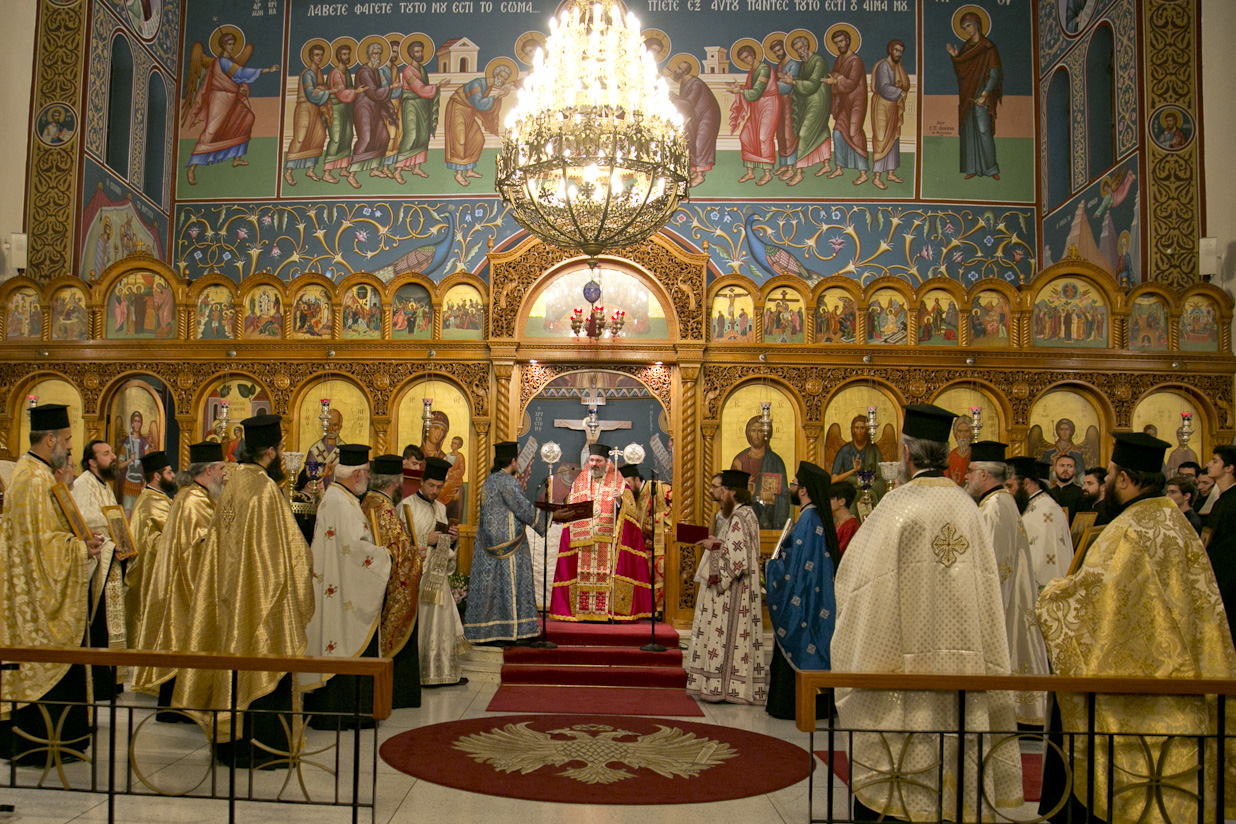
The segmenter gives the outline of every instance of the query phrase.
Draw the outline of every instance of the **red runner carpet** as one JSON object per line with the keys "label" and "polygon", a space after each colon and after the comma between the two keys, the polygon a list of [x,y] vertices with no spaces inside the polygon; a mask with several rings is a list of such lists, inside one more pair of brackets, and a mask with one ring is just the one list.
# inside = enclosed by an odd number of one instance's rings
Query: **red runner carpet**
{"label": "red runner carpet", "polygon": [[668,649],[664,652],[645,652],[639,647],[650,642],[649,623],[618,624],[549,621],[547,637],[559,646],[552,650],[510,646],[504,650],[500,688],[487,708],[489,712],[588,712],[602,714],[704,716],[694,701],[685,695],[686,677],[677,631],[663,622],[656,625],[656,641]]}
{"label": "red runner carpet", "polygon": [[488,795],[563,803],[664,805],[712,802],[767,794],[805,780],[813,763],[806,751],[783,740],[743,730],[677,720],[618,716],[541,714],[475,718],[423,727],[393,736],[380,746],[383,761],[403,772],[443,786]]}
{"label": "red runner carpet", "polygon": [[[1031,803],[1041,801],[1042,769],[1042,755],[1037,753],[1022,753],[1023,792],[1024,800]],[[833,773],[848,786],[850,775],[848,760],[845,751],[835,751],[836,761],[833,767]],[[816,756],[827,765],[830,761],[827,751],[815,751]]]}

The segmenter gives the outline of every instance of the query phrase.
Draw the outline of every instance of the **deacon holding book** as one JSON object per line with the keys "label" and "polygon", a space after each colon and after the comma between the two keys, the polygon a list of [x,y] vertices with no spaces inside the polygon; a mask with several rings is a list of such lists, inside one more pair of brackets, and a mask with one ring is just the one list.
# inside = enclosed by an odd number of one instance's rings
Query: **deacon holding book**
{"label": "deacon holding book", "polygon": [[[205,544],[190,609],[189,632],[193,651],[242,655],[306,655],[308,646],[305,628],[314,613],[313,559],[280,486],[287,477],[282,462],[283,439],[279,415],[263,414],[242,421],[244,436],[217,505],[214,519]],[[242,714],[235,719],[236,737],[232,737],[231,676],[226,671],[184,670],[176,679],[173,707],[221,711],[196,716],[208,729],[213,723],[216,759],[244,768],[278,760],[293,747],[285,730],[295,726],[292,717],[270,713],[252,714],[246,709],[290,712],[300,706],[297,674],[238,672],[235,704]],[[255,746],[260,741],[275,752],[268,752]]]}
{"label": "deacon holding book", "polygon": [[145,483],[132,508],[129,520],[129,527],[137,555],[128,561],[125,573],[126,595],[126,637],[131,644],[136,637],[144,605],[142,600],[146,572],[153,564],[156,544],[165,527],[173,497],[177,490],[174,471],[164,450],[146,453],[141,459],[141,470]]}
{"label": "deacon holding book", "polygon": [[[67,406],[46,403],[30,410],[30,449],[18,460],[6,494],[0,525],[0,579],[6,584],[6,597],[0,615],[0,646],[81,647],[87,628],[89,583],[103,540],[97,532],[84,539],[74,534],[67,518],[53,498],[54,472],[68,465],[72,436]],[[0,757],[29,765],[44,765],[47,758],[46,745],[18,736],[18,729],[37,739],[47,739],[57,732],[62,743],[61,761],[75,760],[88,749],[91,727],[86,702],[89,698],[85,666],[50,663],[22,663],[16,671],[3,673],[0,685]],[[77,703],[66,707],[50,706],[52,730],[43,719],[41,709],[28,701],[60,701]]]}
{"label": "deacon holding book", "polygon": [[410,510],[412,537],[422,560],[422,572],[419,587],[418,624],[420,667],[420,681],[423,687],[449,686],[467,684],[467,679],[463,677],[459,656],[468,651],[469,646],[448,580],[456,568],[458,525],[449,523],[445,505],[438,500],[451,465],[441,458],[429,457],[425,460],[423,479],[416,493],[402,500],[401,507],[407,506]]}
{"label": "deacon holding book", "polygon": [[[334,472],[334,482],[326,490],[319,505],[312,548],[315,612],[307,627],[308,655],[334,657],[378,656],[378,626],[391,567],[391,556],[384,546],[378,544],[360,502],[368,488],[370,475],[369,446],[343,443],[337,447],[338,463]],[[303,675],[302,691],[314,691],[304,699],[306,712],[354,713],[359,698],[361,714],[372,713],[372,679],[341,675]],[[319,715],[308,723],[317,730],[351,726],[354,720],[334,715]],[[365,718],[360,725],[372,727],[373,721]]]}
{"label": "deacon holding book", "polygon": [[551,598],[551,614],[560,621],[630,621],[650,616],[651,611],[650,572],[634,500],[628,505],[623,505],[625,485],[619,472],[609,457],[610,447],[597,443],[590,446],[587,468],[575,478],[567,503],[593,501],[593,517],[573,521],[563,530]]}
{"label": "deacon holding book", "polygon": [[534,638],[539,632],[531,558],[526,533],[526,527],[539,528],[542,517],[527,498],[515,477],[517,470],[518,446],[516,442],[501,442],[494,446],[494,463],[480,491],[479,516],[470,576],[465,625],[465,634],[471,643],[490,643],[505,644]]}
{"label": "deacon holding book", "polygon": [[[201,570],[205,543],[215,512],[215,504],[222,492],[225,470],[223,445],[217,442],[202,442],[190,445],[187,473],[192,481],[179,490],[169,508],[165,525],[150,557],[141,595],[142,611],[133,647],[144,650],[181,651],[192,649],[189,633],[189,612]],[[133,672],[133,688],[145,692],[158,692],[160,706],[171,706],[177,673],[175,669],[138,667]],[[180,715],[164,714],[166,720],[184,719]]]}
{"label": "deacon holding book", "polygon": [[391,568],[379,626],[379,656],[393,658],[393,708],[412,708],[421,706],[420,662],[417,640],[417,623],[420,579],[422,575],[422,558],[412,543],[408,527],[396,508],[394,500],[402,484],[402,464],[399,456],[388,454],[372,459],[369,489],[362,501],[362,507],[368,519],[377,521],[377,542],[386,548],[391,557]]}
{"label": "deacon holding book", "polygon": [[766,701],[768,673],[764,663],[764,643],[759,575],[760,549],[759,521],[751,505],[750,476],[746,471],[730,469],[722,472],[722,511],[728,520],[723,536],[700,541],[706,550],[700,574],[706,577],[697,600],[687,660],[687,693],[703,701],[763,705]]}

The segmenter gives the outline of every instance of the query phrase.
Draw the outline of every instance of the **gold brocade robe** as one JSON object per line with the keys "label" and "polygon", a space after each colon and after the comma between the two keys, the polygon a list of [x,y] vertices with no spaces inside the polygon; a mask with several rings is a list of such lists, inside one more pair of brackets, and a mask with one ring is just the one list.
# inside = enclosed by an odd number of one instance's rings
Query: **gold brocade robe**
{"label": "gold brocade robe", "polygon": [[148,486],[143,488],[132,508],[129,520],[129,528],[138,554],[129,560],[124,580],[127,587],[125,595],[125,636],[131,646],[137,635],[144,604],[145,579],[147,572],[154,564],[157,543],[167,522],[172,501],[166,494]]}
{"label": "gold brocade robe", "polygon": [[[274,655],[297,656],[305,654],[307,643],[305,628],[314,611],[311,554],[285,497],[260,465],[240,463],[233,468],[221,494],[205,543],[190,610],[188,644],[190,650],[241,655]],[[186,669],[177,679],[172,706],[193,709],[227,709],[232,704],[229,673]],[[236,708],[245,710],[251,702],[275,690],[282,673],[239,672]],[[226,711],[218,714],[217,741],[228,741],[231,721]]]}
{"label": "gold brocade robe", "polygon": [[[18,459],[0,519],[0,577],[0,647],[9,645],[76,648],[82,645],[87,626],[89,580],[95,564],[89,559],[85,543],[74,536],[50,493],[55,483],[50,466],[27,453]],[[0,699],[26,704],[43,696],[67,674],[69,664],[43,663],[22,663],[18,671],[4,674]],[[7,718],[13,705],[4,702],[0,718]]]}
{"label": "gold brocade robe", "polygon": [[655,588],[656,592],[654,609],[662,609],[664,604],[664,571],[666,547],[671,533],[672,488],[670,484],[657,481],[646,481],[641,487],[638,497],[637,507],[640,514],[640,526],[645,536],[646,547],[651,544],[654,552]]}
{"label": "gold brocade robe", "polygon": [[381,616],[379,634],[379,656],[392,658],[401,651],[416,630],[418,595],[422,569],[420,554],[413,546],[403,520],[399,516],[391,499],[383,494],[370,491],[361,502],[367,517],[376,511],[379,531],[378,541],[387,548],[391,555],[391,570]]}
{"label": "gold brocade robe", "polygon": [[[1236,679],[1236,657],[1226,615],[1209,559],[1195,531],[1171,500],[1159,496],[1135,502],[1105,528],[1088,551],[1078,572],[1052,582],[1041,592],[1036,610],[1056,673],[1063,676],[1140,677]],[[1200,697],[1099,695],[1096,701],[1096,732],[1127,733],[1114,742],[1114,810],[1107,810],[1108,747],[1098,746],[1094,754],[1094,813],[1105,821],[1197,821],[1198,749],[1195,735],[1214,735],[1217,730],[1217,703]],[[1086,730],[1086,698],[1079,694],[1057,694],[1065,733]],[[1073,794],[1086,802],[1088,740],[1082,734],[1074,739]],[[1205,756],[1205,820],[1213,822],[1216,752],[1209,742]],[[1227,818],[1236,814],[1236,748],[1229,746],[1226,764]]]}
{"label": "gold brocade robe", "polygon": [[[139,650],[187,651],[192,649],[190,632],[190,609],[201,566],[206,538],[214,515],[215,505],[206,489],[194,482],[181,489],[171,503],[166,522],[142,580],[142,611],[133,646]],[[175,669],[139,667],[134,669],[133,689],[157,693],[157,687],[177,674]]]}

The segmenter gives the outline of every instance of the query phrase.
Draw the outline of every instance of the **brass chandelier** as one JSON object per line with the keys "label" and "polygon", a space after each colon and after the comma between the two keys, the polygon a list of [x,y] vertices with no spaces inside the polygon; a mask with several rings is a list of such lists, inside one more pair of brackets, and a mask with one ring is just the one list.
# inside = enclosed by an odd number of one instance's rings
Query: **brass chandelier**
{"label": "brass chandelier", "polygon": [[545,50],[536,52],[531,69],[506,120],[502,147],[497,159],[496,189],[520,226],[552,246],[582,249],[593,269],[602,250],[627,246],[646,240],[664,225],[688,194],[689,162],[683,118],[669,98],[668,88],[652,56],[643,47],[638,19],[617,0],[573,0],[551,21]]}

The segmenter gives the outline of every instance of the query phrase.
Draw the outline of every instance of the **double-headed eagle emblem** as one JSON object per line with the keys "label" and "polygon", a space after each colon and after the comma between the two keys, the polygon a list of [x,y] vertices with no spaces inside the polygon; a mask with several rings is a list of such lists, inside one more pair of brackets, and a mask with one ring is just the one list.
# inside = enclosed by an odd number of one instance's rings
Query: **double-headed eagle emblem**
{"label": "double-headed eagle emblem", "polygon": [[[491,764],[498,771],[527,774],[546,766],[560,766],[580,761],[585,765],[564,770],[560,775],[589,784],[608,784],[636,776],[629,771],[608,766],[615,762],[634,768],[648,769],[664,777],[696,778],[702,771],[718,765],[738,754],[729,744],[697,736],[676,727],[658,726],[657,732],[644,735],[604,725],[584,724],[546,732],[529,729],[532,720],[461,737],[452,746],[467,753],[478,762]],[[633,737],[630,741],[618,740]]]}

